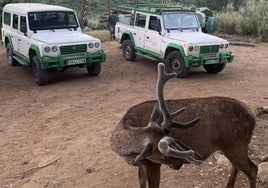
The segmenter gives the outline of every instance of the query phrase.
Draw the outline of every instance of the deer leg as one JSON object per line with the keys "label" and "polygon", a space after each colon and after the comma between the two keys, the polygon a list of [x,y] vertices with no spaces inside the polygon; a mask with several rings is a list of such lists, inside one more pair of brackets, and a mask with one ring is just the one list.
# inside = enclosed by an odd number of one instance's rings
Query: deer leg
{"label": "deer leg", "polygon": [[237,168],[232,164],[232,168],[231,173],[229,178],[228,183],[226,187],[227,188],[233,188],[235,183],[235,182],[239,169]]}
{"label": "deer leg", "polygon": [[148,179],[148,182],[149,188],[159,188],[160,182],[160,172],[161,164],[151,163],[153,164],[145,166]]}
{"label": "deer leg", "polygon": [[247,156],[247,159],[249,166],[248,168],[250,169],[249,171],[245,172],[248,177],[250,184],[250,188],[256,188],[256,182],[258,170],[258,168]]}
{"label": "deer leg", "polygon": [[140,188],[146,188],[147,183],[148,181],[149,188],[159,188],[160,182],[160,172],[161,164],[157,164],[149,161],[145,161],[147,162],[143,166],[139,166],[139,170],[138,172],[139,178]]}
{"label": "deer leg", "polygon": [[146,188],[146,186],[148,178],[146,172],[146,168],[145,170],[144,166],[139,166],[138,168],[139,168],[138,170],[138,174],[140,186],[140,188]]}
{"label": "deer leg", "polygon": [[245,173],[247,176],[249,181],[250,187],[251,188],[256,188],[256,183],[258,167],[249,159],[248,154],[248,148],[246,148],[242,149],[241,146],[238,150],[234,147],[227,151],[225,149],[224,153],[227,158],[232,162],[233,166],[232,174],[231,175],[228,184],[230,187],[234,186],[235,179],[238,172],[238,169]]}

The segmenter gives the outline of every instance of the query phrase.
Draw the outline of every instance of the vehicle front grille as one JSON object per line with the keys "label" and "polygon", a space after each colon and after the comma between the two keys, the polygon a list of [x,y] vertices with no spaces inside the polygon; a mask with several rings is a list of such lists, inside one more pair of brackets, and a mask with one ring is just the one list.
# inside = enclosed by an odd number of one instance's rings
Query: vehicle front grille
{"label": "vehicle front grille", "polygon": [[62,55],[68,54],[72,54],[86,52],[87,50],[87,45],[85,44],[80,44],[82,45],[78,45],[62,46],[60,47],[60,51]]}
{"label": "vehicle front grille", "polygon": [[214,54],[218,53],[219,49],[219,45],[211,45],[207,46],[201,46],[200,50],[200,54]]}
{"label": "vehicle front grille", "polygon": [[69,57],[73,57],[77,56],[77,57],[81,56],[85,56],[87,54],[85,53],[74,53],[70,54],[65,54],[62,56],[68,58]]}

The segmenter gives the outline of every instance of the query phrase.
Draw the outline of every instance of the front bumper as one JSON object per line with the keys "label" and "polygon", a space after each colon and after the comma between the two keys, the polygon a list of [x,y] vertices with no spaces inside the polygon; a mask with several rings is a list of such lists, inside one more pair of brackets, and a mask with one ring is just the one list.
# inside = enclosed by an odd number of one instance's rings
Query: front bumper
{"label": "front bumper", "polygon": [[[53,68],[62,69],[70,67],[77,66],[89,65],[93,63],[101,62],[105,62],[106,60],[106,55],[103,50],[101,50],[99,51],[94,53],[90,53],[88,52],[77,55],[67,55],[69,56],[60,55],[57,57],[53,57],[43,56],[41,59],[42,68],[45,69],[51,69]],[[76,64],[68,65],[68,61],[70,61],[71,60],[86,60],[84,61],[80,61],[80,62]]]}
{"label": "front bumper", "polygon": [[228,53],[221,53],[217,56],[213,57],[209,57],[204,55],[200,55],[199,57],[190,56],[184,57],[184,60],[187,67],[196,67],[205,65],[206,61],[209,60],[218,60],[219,62],[219,64],[228,62],[229,63],[233,61],[234,57],[234,55],[230,52]]}

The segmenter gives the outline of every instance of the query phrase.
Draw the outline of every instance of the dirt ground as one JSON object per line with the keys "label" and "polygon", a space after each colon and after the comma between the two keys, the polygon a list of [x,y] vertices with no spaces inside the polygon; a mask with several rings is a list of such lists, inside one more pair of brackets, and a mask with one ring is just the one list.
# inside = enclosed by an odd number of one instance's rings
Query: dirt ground
{"label": "dirt ground", "polygon": [[[41,87],[35,85],[31,69],[23,66],[13,67],[8,66],[6,61],[5,50],[0,46],[0,182],[0,187],[42,188],[65,188],[69,187],[84,188],[127,188],[138,187],[137,168],[129,165],[110,150],[110,139],[112,131],[128,108],[143,101],[155,99],[155,86],[157,78],[157,63],[139,57],[135,62],[128,62],[123,59],[119,46],[116,42],[106,41],[103,45],[108,60],[102,64],[101,74],[97,77],[88,77],[85,69],[74,68],[63,72],[50,74],[49,84]],[[166,86],[165,98],[169,99],[216,96],[227,96],[235,98],[249,105],[253,111],[259,106],[268,106],[268,43],[257,43],[255,47],[230,46],[236,58],[233,63],[227,65],[224,71],[215,75],[208,74],[201,68],[192,70],[188,77],[183,79],[172,79]],[[223,188],[227,182],[228,171],[217,166],[214,159],[210,156],[201,166],[185,165],[178,171],[173,170],[166,166],[162,165],[161,187],[176,188]],[[258,121],[250,146],[250,156],[256,164],[260,164],[261,158],[268,155],[268,117],[264,114]],[[236,184],[238,188],[248,187],[248,181],[244,174],[240,173]],[[258,182],[258,188],[267,188],[268,186]]]}

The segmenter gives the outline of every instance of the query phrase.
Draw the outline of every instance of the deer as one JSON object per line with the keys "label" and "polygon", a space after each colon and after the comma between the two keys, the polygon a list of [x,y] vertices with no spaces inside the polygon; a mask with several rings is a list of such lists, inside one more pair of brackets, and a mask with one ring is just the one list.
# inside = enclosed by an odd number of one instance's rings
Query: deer
{"label": "deer", "polygon": [[112,151],[121,157],[130,165],[138,167],[138,176],[140,188],[146,188],[148,183],[148,188],[159,188],[160,182],[160,175],[161,165],[164,164],[176,170],[180,169],[183,164],[191,163],[197,165],[199,165],[211,155],[214,151],[219,151],[228,158],[232,165],[232,169],[226,187],[233,188],[237,175],[240,169],[247,177],[249,182],[250,188],[256,188],[256,183],[258,168],[249,157],[248,152],[249,144],[255,128],[255,117],[248,106],[244,103],[236,99],[228,97],[217,96],[198,98],[174,99],[164,100],[164,87],[167,81],[176,77],[176,73],[166,73],[164,63],[158,63],[158,77],[156,89],[157,96],[157,100],[144,101],[129,108],[112,132],[110,143]]}

